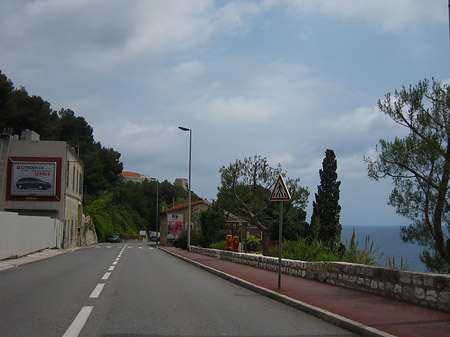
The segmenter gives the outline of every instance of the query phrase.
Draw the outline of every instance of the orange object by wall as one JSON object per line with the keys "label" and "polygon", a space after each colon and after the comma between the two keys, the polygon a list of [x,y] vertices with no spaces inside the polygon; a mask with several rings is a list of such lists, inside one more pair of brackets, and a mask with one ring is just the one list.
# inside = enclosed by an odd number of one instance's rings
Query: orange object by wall
{"label": "orange object by wall", "polygon": [[232,235],[227,235],[226,240],[226,241],[227,250],[232,250],[232,244],[233,238],[232,240]]}
{"label": "orange object by wall", "polygon": [[239,238],[238,236],[234,236],[233,241],[233,250],[236,252],[240,251],[239,250]]}

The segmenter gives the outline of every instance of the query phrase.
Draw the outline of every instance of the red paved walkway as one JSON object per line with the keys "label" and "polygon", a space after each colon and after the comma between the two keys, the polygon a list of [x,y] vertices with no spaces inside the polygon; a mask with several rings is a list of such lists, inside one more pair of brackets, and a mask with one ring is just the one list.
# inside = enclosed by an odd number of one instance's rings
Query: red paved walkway
{"label": "red paved walkway", "polygon": [[[186,251],[172,247],[160,247],[161,249],[207,267],[246,281],[252,284],[313,306],[392,335],[402,337],[425,337],[450,336],[450,314],[422,307],[393,299],[310,280],[288,275],[282,275],[281,290],[278,289],[278,273],[226,261]],[[364,335],[371,336],[378,335],[367,329],[363,330]]]}

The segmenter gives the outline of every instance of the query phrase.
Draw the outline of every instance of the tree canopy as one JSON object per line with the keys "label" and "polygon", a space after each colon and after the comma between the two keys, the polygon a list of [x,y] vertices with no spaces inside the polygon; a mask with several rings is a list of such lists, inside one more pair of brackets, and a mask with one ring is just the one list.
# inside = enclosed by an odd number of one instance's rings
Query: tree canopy
{"label": "tree canopy", "polygon": [[20,134],[25,128],[38,132],[43,140],[50,140],[65,141],[70,145],[75,148],[84,164],[84,184],[87,189],[87,195],[90,200],[97,198],[102,191],[118,181],[123,165],[120,161],[120,153],[111,148],[104,148],[100,142],[95,141],[92,128],[83,117],[77,117],[71,109],[62,109],[58,112],[51,109],[51,104],[37,96],[29,96],[25,88],[16,89],[11,81],[0,71],[0,110],[2,114],[0,121],[0,130],[11,128],[14,134]]}
{"label": "tree canopy", "polygon": [[340,243],[340,239],[342,227],[340,223],[340,216],[341,206],[339,205],[340,191],[339,189],[341,182],[337,180],[337,162],[335,154],[333,150],[327,149],[325,153],[325,157],[322,164],[322,169],[319,170],[320,181],[313,205],[313,212],[311,218],[311,236],[328,245],[335,245]]}
{"label": "tree canopy", "polygon": [[379,100],[378,107],[398,124],[406,128],[409,132],[407,136],[390,141],[381,139],[379,143],[380,151],[375,161],[370,158],[365,159],[368,165],[369,176],[376,180],[387,177],[392,179],[395,187],[390,195],[389,204],[395,207],[398,213],[407,217],[413,221],[410,225],[401,228],[402,240],[416,242],[429,248],[421,254],[421,259],[431,271],[450,272],[450,205],[449,201],[450,175],[450,84],[426,80],[420,82],[415,86],[405,87],[393,94],[388,93],[384,100]]}
{"label": "tree canopy", "polygon": [[[153,181],[145,181],[140,184],[123,181],[120,176],[123,166],[120,160],[120,153],[111,148],[106,148],[94,139],[94,130],[83,117],[78,116],[70,109],[62,109],[57,112],[51,109],[51,105],[38,96],[29,96],[24,88],[16,89],[11,81],[0,71],[0,110],[2,114],[0,121],[0,130],[11,128],[14,134],[20,134],[22,130],[29,129],[39,133],[43,140],[65,141],[76,150],[84,164],[84,179],[85,213],[93,217],[100,240],[104,240],[107,236],[118,234],[125,238],[138,236],[141,229],[156,230],[156,219],[160,214],[161,206],[171,206],[187,199],[187,193],[183,188],[173,185],[167,181],[163,181],[158,184]],[[156,191],[157,187],[159,192],[159,204],[157,209],[156,202]],[[193,197],[194,201],[198,199],[194,192]]]}
{"label": "tree canopy", "polygon": [[[269,200],[271,191],[279,175],[286,177],[286,172],[282,170],[281,166],[272,167],[268,164],[267,159],[260,156],[253,156],[242,160],[237,160],[227,166],[223,166],[220,170],[221,178],[221,184],[219,190],[217,203],[224,209],[250,222],[250,224],[260,229],[262,233],[263,252],[264,256],[269,254],[269,244],[270,234],[274,227],[278,224],[279,218],[279,209],[277,205]],[[307,189],[299,186],[299,179],[286,178],[286,184],[292,197],[291,202],[284,202],[284,216],[286,223],[293,221],[298,221],[305,216],[304,209],[306,206],[309,193]]]}

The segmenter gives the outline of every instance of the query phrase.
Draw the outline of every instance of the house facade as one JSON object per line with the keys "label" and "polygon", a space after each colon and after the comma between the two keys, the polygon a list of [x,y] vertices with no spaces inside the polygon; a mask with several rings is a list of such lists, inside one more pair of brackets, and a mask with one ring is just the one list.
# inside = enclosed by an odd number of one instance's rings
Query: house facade
{"label": "house facade", "polygon": [[[161,244],[165,245],[169,245],[178,239],[178,235],[186,228],[188,220],[188,213],[189,205],[187,202],[162,211],[161,214],[161,229],[160,236]],[[206,200],[198,200],[200,201],[191,202],[191,230],[200,230],[199,216],[201,212],[209,209],[212,205]]]}
{"label": "house facade", "polygon": [[75,150],[64,141],[43,141],[38,134],[30,130],[24,130],[21,137],[3,134],[1,138],[0,179],[1,196],[0,201],[0,210],[18,213],[20,215],[45,216],[60,220],[62,224],[61,247],[65,248],[81,246],[81,237],[80,233],[83,226],[83,164]]}

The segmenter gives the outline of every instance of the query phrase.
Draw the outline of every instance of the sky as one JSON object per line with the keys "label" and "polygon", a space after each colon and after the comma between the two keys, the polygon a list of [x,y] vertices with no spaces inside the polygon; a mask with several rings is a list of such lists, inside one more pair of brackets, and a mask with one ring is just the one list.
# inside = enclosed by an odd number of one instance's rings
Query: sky
{"label": "sky", "polygon": [[192,190],[202,198],[215,199],[220,182],[220,167],[257,155],[265,157],[272,166],[281,165],[289,177],[301,179],[300,184],[309,189],[308,222],[326,149],[332,149],[337,157],[340,188],[341,222],[342,226],[379,225],[405,225],[409,221],[399,216],[387,202],[393,186],[389,179],[376,182],[368,178],[364,157],[376,158],[376,145],[380,139],[392,140],[408,133],[377,109],[377,101],[390,92],[414,85],[424,78],[447,82],[450,78],[449,24],[447,0],[287,0],[283,1],[141,0],[128,1],[118,0],[1,0],[0,5],[0,69],[18,88],[23,86],[29,94],[39,96],[50,103],[53,110],[71,109],[93,127],[96,141],[121,153],[124,170],[137,172],[172,182],[178,177],[188,177],[189,134],[177,128],[181,126],[192,129]]}

